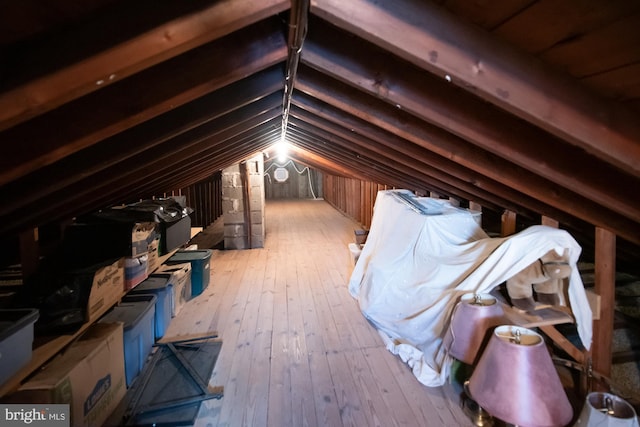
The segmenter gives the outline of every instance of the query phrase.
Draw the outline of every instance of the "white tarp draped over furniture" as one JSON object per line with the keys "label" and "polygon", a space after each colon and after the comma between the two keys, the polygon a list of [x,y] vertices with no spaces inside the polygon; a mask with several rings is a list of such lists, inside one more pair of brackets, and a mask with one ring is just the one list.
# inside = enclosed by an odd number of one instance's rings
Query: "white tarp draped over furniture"
{"label": "white tarp draped over furniture", "polygon": [[432,210],[435,204],[440,207],[441,215],[426,215],[418,213],[396,198],[391,191],[379,191],[368,237],[350,278],[349,291],[358,301],[363,314],[376,326],[387,343],[387,348],[408,363],[417,379],[427,386],[440,386],[445,382],[449,369],[450,360],[441,344],[451,312],[460,296],[466,293],[487,293],[552,249],[561,253],[567,248],[572,271],[568,292],[570,304],[582,343],[588,350],[592,337],[592,316],[577,266],[581,248],[568,232],[545,226],[533,226],[517,234],[503,238],[490,238],[482,229],[471,212],[454,207],[444,200],[421,198],[415,199]]}

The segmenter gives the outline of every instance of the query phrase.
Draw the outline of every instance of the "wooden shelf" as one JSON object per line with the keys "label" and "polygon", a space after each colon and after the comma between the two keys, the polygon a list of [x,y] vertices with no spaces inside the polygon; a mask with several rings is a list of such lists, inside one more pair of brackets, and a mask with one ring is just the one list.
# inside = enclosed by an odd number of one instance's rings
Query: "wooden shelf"
{"label": "wooden shelf", "polygon": [[523,312],[512,307],[507,304],[503,304],[504,313],[510,321],[519,326],[530,328],[538,328],[559,347],[579,363],[584,363],[585,355],[583,351],[578,348],[553,326],[560,324],[574,323],[574,319],[567,307],[556,307],[540,306],[540,308],[532,312]]}
{"label": "wooden shelf", "polygon": [[[19,370],[10,378],[4,383],[0,385],[0,398],[18,389],[21,384],[55,356],[62,351],[71,343],[86,331],[96,321],[84,323],[74,334],[43,337],[35,337],[31,361]],[[159,257],[158,265],[161,265],[179,249],[175,249],[168,253]],[[102,307],[93,317],[98,319],[113,307],[113,305]],[[118,300],[119,302],[127,292],[123,291]],[[154,271],[148,274],[153,274],[155,270]]]}
{"label": "wooden shelf", "polygon": [[[33,374],[51,359],[82,334],[93,322],[87,322],[80,327],[75,333],[67,335],[63,335],[44,337],[36,337],[34,340],[34,346],[30,362],[22,368],[0,387],[0,397],[17,390],[24,380]],[[100,311],[98,317],[106,313],[112,306],[105,306]],[[125,295],[124,291],[120,298]]]}
{"label": "wooden shelf", "polygon": [[503,309],[506,316],[510,321],[519,326],[530,328],[569,323],[573,323],[574,319],[572,315],[558,307],[539,306],[540,308],[532,312],[526,312],[516,309],[509,305],[503,304]]}

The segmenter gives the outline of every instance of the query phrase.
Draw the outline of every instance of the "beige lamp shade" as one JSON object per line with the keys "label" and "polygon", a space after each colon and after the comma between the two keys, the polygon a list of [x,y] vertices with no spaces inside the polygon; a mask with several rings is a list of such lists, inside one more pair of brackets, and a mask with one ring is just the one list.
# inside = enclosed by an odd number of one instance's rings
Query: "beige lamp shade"
{"label": "beige lamp shade", "polygon": [[572,420],[573,411],[552,360],[541,336],[530,329],[509,325],[501,325],[496,327],[469,381],[469,390],[471,397],[484,409],[493,416],[505,422],[526,427],[564,427]]}
{"label": "beige lamp shade", "polygon": [[450,355],[463,362],[472,365],[476,362],[482,349],[486,344],[490,335],[488,331],[505,322],[504,313],[501,306],[494,297],[489,294],[476,294],[470,293],[462,296],[460,301],[453,310],[449,324],[443,340],[444,345]]}
{"label": "beige lamp shade", "polygon": [[623,399],[610,393],[598,392],[591,392],[587,397],[584,406],[574,427],[639,427],[638,419],[634,409],[630,404]]}

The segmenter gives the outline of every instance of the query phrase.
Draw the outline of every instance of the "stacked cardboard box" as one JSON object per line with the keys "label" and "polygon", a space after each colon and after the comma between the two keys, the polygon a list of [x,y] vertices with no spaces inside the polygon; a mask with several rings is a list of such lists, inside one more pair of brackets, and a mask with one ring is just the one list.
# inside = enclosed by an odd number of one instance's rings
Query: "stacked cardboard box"
{"label": "stacked cardboard box", "polygon": [[11,395],[9,400],[16,403],[61,404],[69,404],[71,411],[71,425],[89,427],[102,425],[124,396],[126,391],[124,365],[123,328],[121,323],[104,324],[98,323],[93,325],[65,351],[56,357],[31,379],[21,386],[17,392]]}

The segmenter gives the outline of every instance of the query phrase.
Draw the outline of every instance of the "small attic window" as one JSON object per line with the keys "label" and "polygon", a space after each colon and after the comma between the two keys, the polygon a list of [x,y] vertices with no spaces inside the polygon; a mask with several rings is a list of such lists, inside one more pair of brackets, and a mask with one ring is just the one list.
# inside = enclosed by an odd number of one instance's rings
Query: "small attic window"
{"label": "small attic window", "polygon": [[274,178],[277,182],[281,183],[286,182],[289,177],[289,173],[287,169],[283,167],[279,167],[275,169],[274,174]]}

